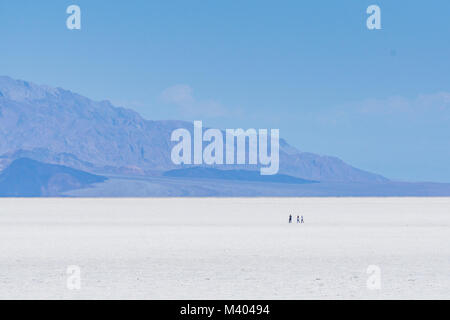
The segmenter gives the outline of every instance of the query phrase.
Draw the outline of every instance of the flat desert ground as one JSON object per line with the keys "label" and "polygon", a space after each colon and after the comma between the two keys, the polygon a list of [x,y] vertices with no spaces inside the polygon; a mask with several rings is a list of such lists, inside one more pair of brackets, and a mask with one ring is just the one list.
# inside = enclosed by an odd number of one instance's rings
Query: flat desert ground
{"label": "flat desert ground", "polygon": [[[62,198],[58,199],[0,199],[0,299],[299,299],[450,299],[450,198],[211,198],[87,199]],[[74,275],[67,272],[69,266],[78,266],[80,273],[80,290],[70,285]],[[288,224],[288,214],[304,216],[305,224]]]}

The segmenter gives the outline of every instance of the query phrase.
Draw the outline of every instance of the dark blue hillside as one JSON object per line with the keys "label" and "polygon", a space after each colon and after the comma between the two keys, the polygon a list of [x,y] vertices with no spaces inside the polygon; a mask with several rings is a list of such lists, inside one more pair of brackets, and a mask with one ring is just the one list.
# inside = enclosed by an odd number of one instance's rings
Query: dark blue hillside
{"label": "dark blue hillside", "polygon": [[26,158],[21,158],[14,161],[4,170],[0,173],[0,197],[29,197],[56,196],[65,191],[82,188],[86,187],[94,183],[104,182],[107,178],[71,168],[65,166],[49,164],[40,162]]}

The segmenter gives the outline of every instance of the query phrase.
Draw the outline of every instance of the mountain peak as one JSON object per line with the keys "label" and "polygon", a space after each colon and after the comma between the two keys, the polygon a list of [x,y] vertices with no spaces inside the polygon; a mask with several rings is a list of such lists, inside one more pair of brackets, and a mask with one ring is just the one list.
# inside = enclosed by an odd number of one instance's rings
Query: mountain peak
{"label": "mountain peak", "polygon": [[60,89],[58,89],[43,85],[38,85],[31,82],[26,81],[22,80],[16,80],[11,78],[7,76],[0,76],[0,96],[14,101],[22,101],[31,100],[44,99],[50,95],[57,95]]}

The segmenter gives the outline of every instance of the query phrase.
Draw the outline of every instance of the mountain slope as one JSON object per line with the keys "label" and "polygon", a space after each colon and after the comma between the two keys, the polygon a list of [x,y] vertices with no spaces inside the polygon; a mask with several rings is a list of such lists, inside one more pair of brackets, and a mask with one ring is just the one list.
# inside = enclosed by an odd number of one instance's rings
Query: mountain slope
{"label": "mountain slope", "polygon": [[47,164],[25,158],[21,158],[16,160],[0,174],[0,197],[29,197],[52,196],[58,196],[62,192],[81,188],[89,186],[95,183],[103,182],[107,180],[105,177],[95,175],[63,166]]}
{"label": "mountain slope", "polygon": [[[116,107],[107,101],[97,102],[67,90],[36,85],[27,81],[14,80],[8,77],[0,77],[0,170],[16,159],[24,156],[45,162],[55,163],[93,172],[147,175],[179,168],[171,163],[170,154],[173,143],[169,140],[173,130],[182,127],[192,131],[192,123],[180,121],[152,121],[143,119],[138,113],[128,109]],[[300,152],[281,139],[280,144],[280,173],[307,180],[357,182],[377,182],[388,181],[384,177],[357,169],[336,158]],[[258,169],[251,166],[236,166],[232,169]]]}

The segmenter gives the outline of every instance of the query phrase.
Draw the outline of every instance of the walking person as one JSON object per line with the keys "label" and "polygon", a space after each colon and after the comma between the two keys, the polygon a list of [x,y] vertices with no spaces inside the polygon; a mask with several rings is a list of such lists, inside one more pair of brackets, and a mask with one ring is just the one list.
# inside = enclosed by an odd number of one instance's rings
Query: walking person
{"label": "walking person", "polygon": [[301,223],[300,222],[300,217],[301,216],[297,215],[297,224]]}
{"label": "walking person", "polygon": [[290,213],[289,218],[289,222],[291,225],[292,221],[292,216]]}
{"label": "walking person", "polygon": [[305,223],[304,222],[304,219],[302,214],[301,219],[301,224]]}

